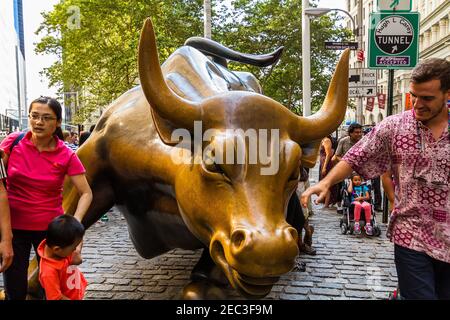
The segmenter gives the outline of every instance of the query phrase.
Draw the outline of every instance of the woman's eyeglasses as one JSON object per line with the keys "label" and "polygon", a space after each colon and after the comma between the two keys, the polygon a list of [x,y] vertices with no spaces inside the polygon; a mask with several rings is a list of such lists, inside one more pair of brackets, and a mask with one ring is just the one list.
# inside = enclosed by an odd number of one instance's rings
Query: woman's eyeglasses
{"label": "woman's eyeglasses", "polygon": [[56,120],[58,118],[48,115],[42,115],[34,113],[32,113],[28,115],[29,119],[33,120],[34,121],[38,121],[39,119],[44,122],[48,122],[52,120]]}

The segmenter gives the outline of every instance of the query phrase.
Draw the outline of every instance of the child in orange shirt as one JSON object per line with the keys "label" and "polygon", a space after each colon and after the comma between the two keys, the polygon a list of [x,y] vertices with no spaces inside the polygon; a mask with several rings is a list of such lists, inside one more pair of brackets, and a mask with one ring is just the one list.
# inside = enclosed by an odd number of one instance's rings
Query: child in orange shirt
{"label": "child in orange shirt", "polygon": [[87,282],[83,275],[76,266],[82,263],[80,252],[82,240],[85,230],[82,224],[75,218],[69,215],[61,215],[52,220],[48,227],[46,239],[42,241],[38,248],[38,253],[41,258],[40,263],[39,280],[46,293],[46,300],[83,300]]}

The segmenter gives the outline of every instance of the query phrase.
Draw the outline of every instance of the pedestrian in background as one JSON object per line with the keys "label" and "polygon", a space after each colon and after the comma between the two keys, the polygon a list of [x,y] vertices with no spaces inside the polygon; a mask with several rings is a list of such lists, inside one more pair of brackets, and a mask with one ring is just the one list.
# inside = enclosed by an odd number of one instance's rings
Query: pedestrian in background
{"label": "pedestrian in background", "polygon": [[63,132],[63,138],[64,144],[68,147],[73,151],[76,152],[77,148],[77,147],[73,142],[73,137],[69,131],[65,130]]}
{"label": "pedestrian in background", "polygon": [[[322,139],[320,150],[319,175],[319,181],[323,179],[334,166],[336,163],[332,161],[337,145],[337,143],[334,138],[330,135]],[[330,191],[325,199],[324,208],[329,208],[330,204],[332,206],[336,204],[339,198],[338,193],[339,195],[338,183],[330,188]]]}

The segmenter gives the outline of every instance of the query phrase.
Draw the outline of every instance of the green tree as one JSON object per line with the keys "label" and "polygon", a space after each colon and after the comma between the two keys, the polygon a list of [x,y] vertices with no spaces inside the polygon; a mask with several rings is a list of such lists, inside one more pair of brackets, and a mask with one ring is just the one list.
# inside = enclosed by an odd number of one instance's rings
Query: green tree
{"label": "green tree", "polygon": [[[36,52],[41,54],[50,53],[58,55],[59,61],[42,71],[50,80],[50,85],[58,87],[60,92],[79,91],[80,109],[76,114],[75,123],[82,123],[92,111],[106,105],[137,84],[138,80],[137,61],[137,51],[140,31],[144,20],[148,16],[152,17],[157,37],[160,60],[163,61],[189,37],[203,35],[203,6],[206,1],[196,0],[65,0],[56,5],[52,11],[44,14],[44,20],[37,32],[45,35],[37,46]],[[258,77],[267,95],[277,100],[297,113],[301,111],[301,0],[237,0],[232,2],[232,9],[223,1],[212,1],[213,39],[238,51],[249,53],[266,53],[281,45],[286,48],[278,65],[262,69],[239,64],[231,64],[233,69],[250,71]],[[336,52],[324,50],[324,41],[344,39],[351,34],[348,30],[338,28],[335,16],[326,16],[312,21],[311,30],[311,67],[312,109],[317,111],[326,93],[331,74],[338,58]]]}
{"label": "green tree", "polygon": [[55,53],[60,59],[42,72],[49,78],[50,86],[57,86],[59,93],[78,90],[80,107],[75,118],[76,123],[82,123],[93,110],[106,105],[137,84],[138,80],[137,61],[137,51],[140,32],[144,19],[150,16],[153,19],[157,36],[160,58],[162,62],[191,35],[202,35],[202,0],[65,0],[56,5],[52,11],[43,14],[44,20],[37,32],[46,34],[37,46],[36,53]]}
{"label": "green tree", "polygon": [[[301,113],[302,80],[301,29],[301,0],[235,0],[232,9],[222,6],[214,24],[215,28],[215,39],[220,39],[225,44],[236,50],[248,53],[266,53],[280,46],[284,46],[284,52],[278,64],[264,69],[248,66],[237,65],[233,67],[249,71],[258,76],[266,95],[270,96],[297,113]],[[324,41],[336,41],[349,38],[351,34],[350,30],[339,28],[336,16],[328,15],[311,21],[311,75],[312,109],[315,111],[319,109],[326,94],[330,79],[339,55],[333,51],[325,50]]]}

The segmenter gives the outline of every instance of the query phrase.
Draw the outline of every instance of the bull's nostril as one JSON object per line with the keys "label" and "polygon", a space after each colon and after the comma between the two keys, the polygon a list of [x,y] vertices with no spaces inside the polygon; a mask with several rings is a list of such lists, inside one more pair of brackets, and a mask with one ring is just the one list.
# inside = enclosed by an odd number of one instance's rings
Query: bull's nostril
{"label": "bull's nostril", "polygon": [[231,238],[231,242],[233,246],[236,250],[238,250],[240,249],[242,245],[244,245],[246,238],[246,232],[243,230],[235,230],[232,234]]}

